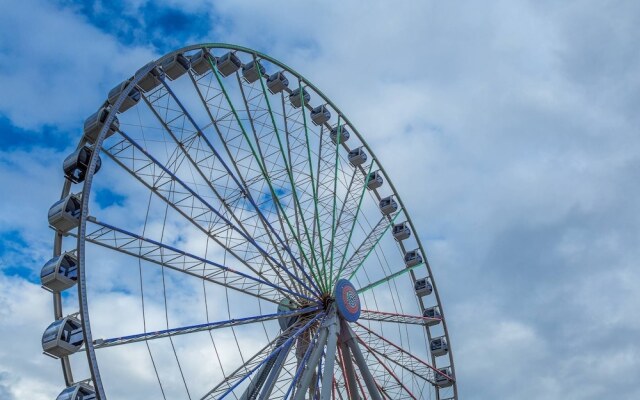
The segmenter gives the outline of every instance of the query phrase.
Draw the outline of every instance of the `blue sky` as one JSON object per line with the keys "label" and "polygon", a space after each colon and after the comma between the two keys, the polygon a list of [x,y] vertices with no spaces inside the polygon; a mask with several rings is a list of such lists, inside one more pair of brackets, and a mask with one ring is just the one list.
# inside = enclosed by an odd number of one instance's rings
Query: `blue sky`
{"label": "blue sky", "polygon": [[[0,398],[19,399],[32,390],[34,399],[53,398],[61,383],[59,370],[49,371],[39,355],[39,334],[50,317],[50,301],[37,284],[38,270],[51,253],[52,233],[47,229],[46,210],[58,196],[62,185],[61,162],[79,140],[83,119],[94,111],[110,88],[151,60],[176,47],[199,42],[227,42],[254,48],[277,58],[306,76],[334,100],[362,132],[398,188],[425,241],[450,324],[462,399],[553,399],[640,398],[639,292],[640,210],[638,205],[640,160],[640,57],[637,40],[640,35],[640,3],[603,1],[567,2],[533,1],[459,2],[328,2],[190,1],[1,1],[0,34],[0,183],[4,189],[0,201],[0,334],[4,347],[0,352]],[[128,204],[105,187],[100,205],[105,208]]]}

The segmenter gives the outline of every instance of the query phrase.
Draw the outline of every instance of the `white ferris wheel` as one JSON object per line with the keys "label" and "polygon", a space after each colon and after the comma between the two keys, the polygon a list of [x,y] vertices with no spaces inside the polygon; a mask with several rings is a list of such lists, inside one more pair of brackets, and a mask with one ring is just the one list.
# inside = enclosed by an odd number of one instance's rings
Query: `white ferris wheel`
{"label": "white ferris wheel", "polygon": [[431,269],[411,219],[391,181],[361,133],[319,89],[283,63],[250,49],[224,44],[200,44],[176,50],[148,64],[110,91],[98,111],[87,119],[77,149],[63,161],[65,180],[60,199],[49,209],[48,220],[55,233],[53,258],[41,269],[42,284],[53,296],[54,322],[43,332],[43,352],[60,360],[65,384],[57,400],[125,399],[457,399],[454,365],[446,321]]}

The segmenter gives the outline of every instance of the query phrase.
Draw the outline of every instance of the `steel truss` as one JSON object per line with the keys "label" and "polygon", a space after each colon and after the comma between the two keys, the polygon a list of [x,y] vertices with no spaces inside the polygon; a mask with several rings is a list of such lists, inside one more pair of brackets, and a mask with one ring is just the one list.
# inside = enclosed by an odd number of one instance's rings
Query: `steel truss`
{"label": "steel truss", "polygon": [[[104,103],[108,113],[95,137],[83,136],[78,147],[89,146],[93,151],[82,183],[64,182],[62,198],[75,191],[81,204],[77,229],[55,231],[54,256],[62,255],[66,236],[76,239],[78,305],[84,343],[80,349],[86,353],[92,389],[99,400],[107,399],[98,361],[102,353],[144,342],[162,398],[176,397],[162,377],[163,364],[151,343],[169,343],[184,392],[191,399],[380,399],[457,398],[454,363],[444,313],[430,267],[415,228],[395,187],[363,138],[346,116],[309,81],[279,61],[250,49],[222,44],[204,44],[176,50],[145,66],[122,85],[121,95]],[[93,282],[86,270],[101,262],[92,251],[121,256],[126,277],[138,271],[142,328],[131,334],[94,339],[90,318],[106,317],[88,313]],[[91,192],[99,155],[106,156],[103,167],[126,177],[131,186],[114,184],[113,192],[125,188],[136,196],[123,202],[144,213],[115,219]],[[199,394],[190,387],[187,364],[178,341],[208,335],[212,346],[207,358],[217,360],[220,374]],[[173,279],[201,283],[205,314],[200,323],[181,323],[171,316]],[[357,280],[363,306],[357,323],[348,322],[337,309],[335,285],[339,279]],[[422,337],[426,347],[435,336],[446,339],[449,353],[440,357],[423,348],[431,362],[424,361],[411,350],[385,337],[383,326],[392,326],[401,338]],[[148,329],[148,315],[158,303],[164,312],[164,329]],[[412,296],[414,281],[425,276],[432,286],[432,296]],[[390,228],[406,220],[412,238],[393,240]],[[378,202],[391,194],[398,203],[397,210],[381,216]],[[60,357],[66,386],[75,385],[69,356]],[[418,251],[423,261],[408,267],[404,265],[405,246]],[[367,189],[369,174],[375,170],[385,177],[384,187]],[[55,320],[64,318],[62,292],[53,292]],[[366,162],[350,164],[349,151],[358,147],[367,153]],[[426,308],[435,307],[442,316],[436,319],[421,316]],[[230,361],[220,355],[235,348],[239,356]],[[253,337],[258,345],[250,352],[244,342]],[[137,102],[129,111],[115,112],[131,101]],[[200,51],[205,62],[194,66]],[[323,106],[332,116],[323,119]],[[148,287],[156,278],[160,287]],[[181,310],[186,313],[190,305],[186,301]],[[221,345],[222,336],[232,345]],[[140,100],[132,100],[136,90]]]}

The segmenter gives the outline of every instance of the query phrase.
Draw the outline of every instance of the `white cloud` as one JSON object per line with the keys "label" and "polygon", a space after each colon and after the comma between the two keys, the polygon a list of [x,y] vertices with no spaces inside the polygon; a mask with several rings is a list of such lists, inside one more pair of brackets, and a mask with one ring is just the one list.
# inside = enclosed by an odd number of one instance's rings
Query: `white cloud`
{"label": "white cloud", "polygon": [[[462,398],[516,397],[521,399],[548,398],[600,398],[615,391],[623,398],[637,398],[639,389],[633,379],[638,359],[636,310],[638,306],[635,243],[639,230],[637,192],[638,58],[631,38],[637,37],[637,11],[604,2],[590,6],[515,2],[451,5],[405,2],[396,4],[347,2],[338,7],[324,4],[246,3],[224,2],[191,2],[186,11],[210,7],[217,22],[200,35],[208,41],[232,42],[266,51],[305,75],[337,103],[366,137],[400,192],[424,238],[450,324]],[[81,121],[97,107],[110,87],[155,56],[147,48],[125,46],[71,12],[36,1],[5,8],[0,23],[12,40],[3,45],[0,84],[8,95],[0,99],[0,111],[16,126],[33,129],[48,125],[80,131]],[[53,397],[62,383],[56,363],[37,355],[42,324],[50,318],[50,302],[37,286],[18,278],[0,277],[2,308],[10,311],[0,335],[18,346],[11,352],[0,353],[0,395]],[[36,149],[1,154],[0,183],[4,188],[0,218],[3,231],[16,230],[32,244],[30,258],[41,260],[48,256],[51,233],[46,230],[46,210],[60,192],[62,153]],[[138,310],[137,297],[128,293],[106,298],[101,291],[115,290],[108,278],[118,267],[116,258],[102,262],[95,309]],[[126,198],[124,205],[102,210],[113,222],[139,225],[124,212],[139,212],[145,205]],[[133,369],[137,378],[154,385],[148,368]],[[196,235],[182,238],[195,253],[201,245]],[[126,193],[132,183],[119,180],[112,188]],[[178,315],[185,324],[203,315],[201,308],[198,315]],[[149,307],[160,325],[163,308]],[[138,355],[121,354],[113,360],[134,360]],[[99,176],[105,180],[118,178],[106,169]],[[202,380],[211,367],[192,374]],[[133,326],[119,326],[123,333],[135,331]],[[106,329],[112,320],[106,317],[99,324]],[[196,347],[185,349],[186,354],[199,354]],[[127,9],[131,15],[143,2]],[[8,318],[16,314],[24,316],[20,321]],[[180,292],[175,299],[189,301]]]}
{"label": "white cloud", "polygon": [[77,133],[69,137],[79,137],[82,122],[100,106],[106,97],[107,91],[121,81],[132,75],[135,70],[154,58],[154,54],[146,48],[128,48],[119,44],[116,39],[81,20],[71,12],[59,9],[53,3],[34,0],[28,0],[4,8],[0,21],[5,38],[11,38],[4,42],[1,50],[2,58],[0,62],[0,85],[6,94],[0,100],[0,112],[10,118],[15,126],[30,129],[38,129],[45,125],[55,126],[59,130],[76,129]]}

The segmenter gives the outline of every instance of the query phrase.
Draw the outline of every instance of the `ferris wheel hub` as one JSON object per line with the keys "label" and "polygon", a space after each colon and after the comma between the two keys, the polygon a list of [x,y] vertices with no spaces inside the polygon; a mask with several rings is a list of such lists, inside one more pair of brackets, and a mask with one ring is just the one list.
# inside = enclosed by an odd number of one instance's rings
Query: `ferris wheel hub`
{"label": "ferris wheel hub", "polygon": [[339,315],[345,320],[349,322],[356,322],[360,316],[361,308],[359,297],[357,291],[351,282],[345,279],[340,279],[337,283],[335,288],[334,295],[336,305]]}

